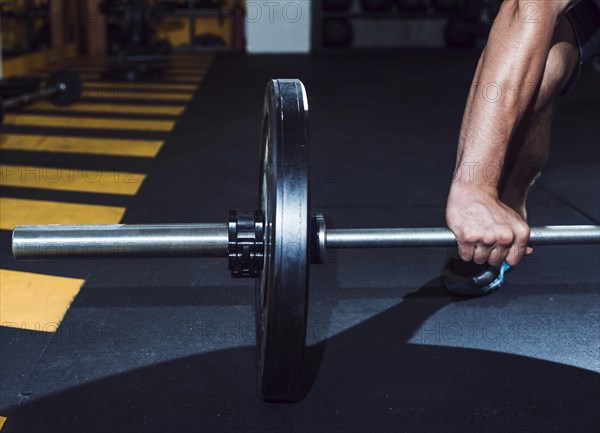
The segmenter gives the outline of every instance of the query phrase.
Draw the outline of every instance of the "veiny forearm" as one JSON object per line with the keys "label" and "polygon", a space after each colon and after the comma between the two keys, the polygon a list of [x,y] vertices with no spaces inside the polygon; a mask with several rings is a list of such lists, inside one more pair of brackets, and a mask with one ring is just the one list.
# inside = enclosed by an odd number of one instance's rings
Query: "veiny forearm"
{"label": "veiny forearm", "polygon": [[479,61],[467,103],[460,132],[457,156],[457,172],[455,178],[455,186],[478,187],[495,195],[507,149],[516,128],[534,97],[541,82],[556,23],[560,15],[572,2],[551,0],[505,0],[499,15],[490,32],[488,43]]}

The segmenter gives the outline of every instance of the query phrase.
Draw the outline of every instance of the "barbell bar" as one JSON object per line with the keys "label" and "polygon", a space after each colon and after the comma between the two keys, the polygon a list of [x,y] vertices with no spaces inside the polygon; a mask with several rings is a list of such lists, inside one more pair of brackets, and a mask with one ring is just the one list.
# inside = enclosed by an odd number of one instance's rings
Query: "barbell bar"
{"label": "barbell bar", "polygon": [[53,86],[45,87],[39,90],[22,94],[8,99],[2,100],[2,108],[6,110],[7,109],[16,108],[38,100],[45,99],[50,99],[55,95],[61,90],[63,86],[59,85],[60,86]]}
{"label": "barbell bar", "polygon": [[[80,259],[119,258],[182,258],[187,257],[210,258],[228,258],[229,251],[228,225],[224,223],[202,224],[115,225],[66,225],[18,226],[13,230],[12,252],[16,260],[48,260],[66,258]],[[319,235],[324,235],[324,245],[321,250],[334,249],[444,247],[456,246],[456,238],[448,228],[384,228],[362,229],[357,228],[331,229],[324,228]],[[582,225],[578,226],[551,226],[531,228],[530,246],[600,244],[600,226]],[[318,238],[313,236],[311,243],[318,243]]]}
{"label": "barbell bar", "polygon": [[[213,257],[228,258],[232,277],[255,278],[255,313],[259,392],[265,400],[294,400],[300,397],[302,365],[306,337],[309,271],[310,263],[324,263],[327,249],[362,248],[444,247],[456,246],[456,238],[448,228],[377,228],[328,229],[324,215],[311,212],[309,201],[308,150],[308,103],[304,85],[298,80],[273,80],[267,84],[263,114],[260,154],[260,170],[257,209],[249,211],[230,211],[228,223],[204,224],[131,225],[81,225],[17,226],[13,232],[12,248],[15,259],[22,260],[72,259],[82,258]],[[563,245],[600,244],[600,226],[550,226],[531,228],[530,245]]]}

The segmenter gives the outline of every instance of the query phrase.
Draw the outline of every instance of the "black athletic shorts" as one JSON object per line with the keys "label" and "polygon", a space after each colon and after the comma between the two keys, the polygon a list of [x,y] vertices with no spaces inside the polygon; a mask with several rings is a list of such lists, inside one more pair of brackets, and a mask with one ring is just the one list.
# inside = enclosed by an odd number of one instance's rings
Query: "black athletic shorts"
{"label": "black athletic shorts", "polygon": [[581,70],[581,65],[586,61],[593,57],[600,55],[600,9],[598,0],[582,0],[565,14],[571,24],[576,38],[579,52],[579,63],[565,91],[566,94],[574,87],[579,77]]}

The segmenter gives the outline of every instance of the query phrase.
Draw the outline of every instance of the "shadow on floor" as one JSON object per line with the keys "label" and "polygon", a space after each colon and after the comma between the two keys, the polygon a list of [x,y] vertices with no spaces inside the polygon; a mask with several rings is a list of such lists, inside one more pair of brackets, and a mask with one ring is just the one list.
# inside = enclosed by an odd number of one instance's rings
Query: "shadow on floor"
{"label": "shadow on floor", "polygon": [[[253,347],[241,347],[182,358],[119,374],[36,399],[32,396],[7,413],[6,431],[49,432],[87,432],[274,431],[458,431],[462,432],[503,431],[577,432],[597,431],[600,427],[600,374],[560,364],[513,355],[479,350],[407,344],[410,337],[426,319],[452,301],[435,279],[417,291],[406,296],[402,303],[322,343],[308,348],[306,364],[306,398],[297,404],[268,404],[257,399]],[[394,332],[399,324],[412,324]]]}

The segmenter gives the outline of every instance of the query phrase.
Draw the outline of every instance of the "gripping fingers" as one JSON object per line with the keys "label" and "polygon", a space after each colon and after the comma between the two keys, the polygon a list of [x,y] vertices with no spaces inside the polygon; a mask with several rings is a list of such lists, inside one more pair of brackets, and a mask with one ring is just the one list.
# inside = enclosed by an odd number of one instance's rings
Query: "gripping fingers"
{"label": "gripping fingers", "polygon": [[476,244],[468,243],[459,241],[458,244],[458,252],[459,256],[462,260],[466,262],[471,262],[469,261],[473,260],[475,249]]}
{"label": "gripping fingers", "polygon": [[522,258],[524,254],[519,252],[521,250],[525,251],[519,245],[515,243],[510,249],[506,259],[506,263],[512,267],[516,266],[520,261]]}
{"label": "gripping fingers", "polygon": [[492,266],[500,266],[508,255],[510,250],[510,246],[504,246],[497,244],[492,250],[488,259],[488,263]]}
{"label": "gripping fingers", "polygon": [[515,238],[514,234],[510,229],[505,227],[498,230],[498,231],[495,235],[496,243],[493,248],[488,259],[488,263],[493,266],[497,266],[501,265],[508,255],[511,247]]}
{"label": "gripping fingers", "polygon": [[488,246],[481,243],[478,243],[475,249],[474,253],[474,257],[473,259],[475,263],[481,265],[487,262],[491,252],[493,250],[493,246]]}
{"label": "gripping fingers", "polygon": [[508,255],[506,259],[507,264],[511,266],[516,266],[522,259],[527,252],[532,249],[528,245],[530,233],[529,227],[525,226],[518,229],[516,234],[515,241],[511,247]]}

